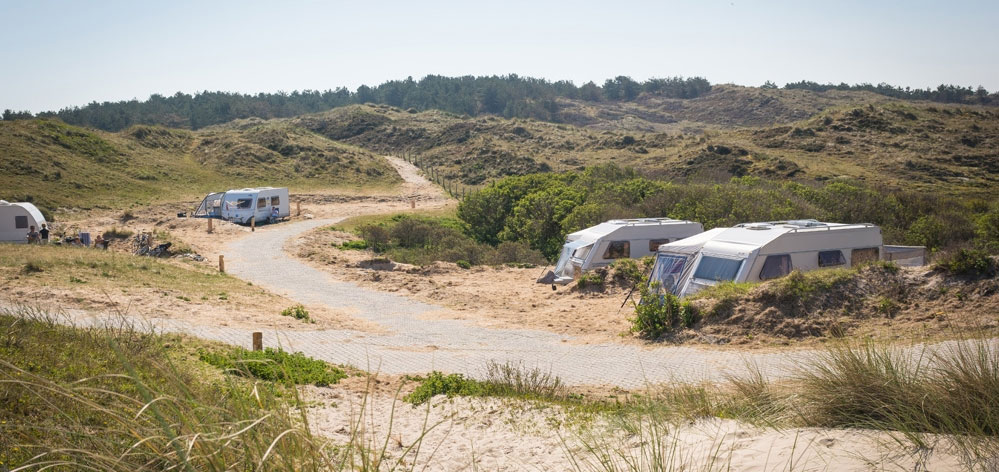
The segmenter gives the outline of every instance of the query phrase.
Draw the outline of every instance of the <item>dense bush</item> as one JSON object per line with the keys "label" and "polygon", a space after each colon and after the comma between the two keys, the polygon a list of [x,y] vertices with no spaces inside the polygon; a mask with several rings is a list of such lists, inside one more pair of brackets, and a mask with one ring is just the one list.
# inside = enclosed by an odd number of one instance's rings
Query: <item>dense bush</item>
{"label": "dense bush", "polygon": [[935,267],[953,274],[975,277],[987,277],[995,275],[999,272],[999,263],[986,252],[982,250],[968,249],[961,249],[944,255],[936,261]]}
{"label": "dense bush", "polygon": [[740,177],[723,184],[681,184],[647,179],[630,170],[611,165],[588,168],[580,172],[536,174],[504,178],[463,200],[458,209],[458,216],[467,226],[466,233],[481,243],[497,244],[503,241],[524,242],[550,259],[556,258],[567,234],[612,218],[669,217],[700,222],[708,229],[748,222],[812,218],[824,221],[848,223],[866,222],[881,225],[886,244],[925,245],[932,251],[970,244],[999,252],[999,205],[988,205],[981,201],[915,192],[872,188],[856,182],[835,181],[817,187],[794,182],[765,180],[755,177]]}
{"label": "dense bush", "polygon": [[405,263],[424,265],[439,261],[454,262],[465,268],[484,264],[495,265],[509,263],[528,264],[532,265],[545,262],[543,256],[523,242],[517,241],[507,241],[495,247],[490,244],[477,241],[468,235],[467,225],[462,221],[451,218],[432,218],[401,214],[396,215],[381,223],[365,225],[358,228],[358,233],[364,240],[364,244],[378,252],[386,253],[391,259]]}

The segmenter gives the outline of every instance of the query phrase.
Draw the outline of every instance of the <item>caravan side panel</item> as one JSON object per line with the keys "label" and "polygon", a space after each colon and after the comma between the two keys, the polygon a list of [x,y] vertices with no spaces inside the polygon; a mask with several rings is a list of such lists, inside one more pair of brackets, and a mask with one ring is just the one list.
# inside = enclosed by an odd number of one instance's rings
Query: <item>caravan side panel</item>
{"label": "caravan side panel", "polygon": [[[879,251],[883,240],[879,227],[831,230],[817,229],[787,233],[765,245],[747,273],[746,280],[752,282],[761,281],[760,276],[768,256],[788,255],[791,260],[790,270],[810,271],[822,268],[851,267],[853,250],[875,249]],[[820,252],[829,252],[840,251],[842,264],[823,266],[819,264]]]}

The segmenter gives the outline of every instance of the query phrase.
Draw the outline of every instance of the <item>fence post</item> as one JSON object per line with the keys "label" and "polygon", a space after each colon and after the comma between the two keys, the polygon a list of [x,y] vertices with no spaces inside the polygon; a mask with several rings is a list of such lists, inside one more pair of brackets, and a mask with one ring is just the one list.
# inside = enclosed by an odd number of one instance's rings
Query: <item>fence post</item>
{"label": "fence post", "polygon": [[213,218],[209,217],[207,220],[207,233],[211,234],[213,231]]}
{"label": "fence post", "polygon": [[296,201],[296,216],[300,216],[301,214],[301,203],[300,201]]}
{"label": "fence post", "polygon": [[220,254],[218,259],[219,271],[221,273],[225,273],[225,271],[224,256]]}
{"label": "fence post", "polygon": [[255,214],[251,216],[251,232],[255,232]]}
{"label": "fence post", "polygon": [[254,351],[262,351],[263,349],[262,336],[262,332],[252,332],[252,347]]}

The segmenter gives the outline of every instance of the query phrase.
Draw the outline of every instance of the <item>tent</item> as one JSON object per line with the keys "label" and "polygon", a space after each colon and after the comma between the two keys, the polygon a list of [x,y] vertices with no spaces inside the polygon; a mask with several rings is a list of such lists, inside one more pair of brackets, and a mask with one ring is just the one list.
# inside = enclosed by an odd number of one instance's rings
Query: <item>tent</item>
{"label": "tent", "polygon": [[622,258],[637,258],[654,254],[660,245],[688,237],[703,231],[703,225],[695,222],[665,218],[636,218],[611,220],[567,235],[566,241],[554,270],[539,279],[537,283],[556,284],[568,284],[585,271],[610,265],[614,260]]}
{"label": "tent", "polygon": [[880,227],[870,224],[844,224],[819,222],[815,219],[743,224],[728,228],[716,228],[693,237],[660,246],[649,282],[676,295],[690,295],[704,288],[723,281],[754,282],[781,277],[796,269],[806,271],[830,267],[850,267],[873,260],[892,260],[904,265],[922,265],[925,261],[925,248],[906,246],[885,246],[883,242]]}
{"label": "tent", "polygon": [[4,242],[27,243],[27,235],[33,225],[36,231],[40,230],[42,224],[47,223],[39,210],[33,204],[25,202],[15,203],[10,203],[0,199],[0,241]]}

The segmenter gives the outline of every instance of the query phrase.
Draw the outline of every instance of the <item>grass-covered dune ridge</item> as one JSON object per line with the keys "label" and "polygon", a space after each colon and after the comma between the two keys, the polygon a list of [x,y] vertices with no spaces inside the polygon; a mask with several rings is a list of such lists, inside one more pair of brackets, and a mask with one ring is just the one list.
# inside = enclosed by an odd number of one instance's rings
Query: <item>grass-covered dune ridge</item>
{"label": "grass-covered dune ridge", "polygon": [[138,125],[116,133],[81,128],[50,119],[32,120],[0,121],[0,198],[10,201],[31,201],[51,215],[59,208],[120,208],[165,201],[198,198],[208,192],[259,185],[290,186],[294,189],[381,187],[400,182],[399,177],[383,159],[367,151],[334,142],[303,129],[284,124],[263,123],[244,130],[210,130],[195,132]]}

